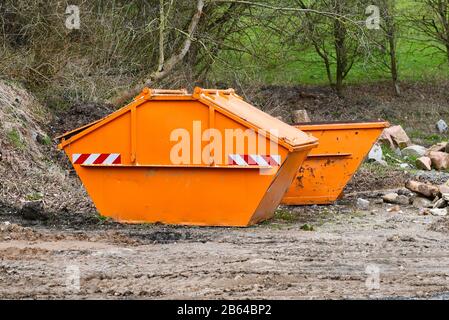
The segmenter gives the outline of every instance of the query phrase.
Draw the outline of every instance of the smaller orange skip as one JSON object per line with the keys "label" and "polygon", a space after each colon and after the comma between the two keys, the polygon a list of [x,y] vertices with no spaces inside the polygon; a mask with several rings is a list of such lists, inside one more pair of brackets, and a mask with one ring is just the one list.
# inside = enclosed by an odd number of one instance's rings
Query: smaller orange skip
{"label": "smaller orange skip", "polygon": [[377,121],[376,122],[330,123],[315,123],[299,124],[295,126],[302,131],[310,134],[319,139],[319,146],[311,151],[282,200],[282,204],[292,205],[330,204],[342,196],[344,188],[361,164],[380,135],[384,128],[389,126],[389,122]]}

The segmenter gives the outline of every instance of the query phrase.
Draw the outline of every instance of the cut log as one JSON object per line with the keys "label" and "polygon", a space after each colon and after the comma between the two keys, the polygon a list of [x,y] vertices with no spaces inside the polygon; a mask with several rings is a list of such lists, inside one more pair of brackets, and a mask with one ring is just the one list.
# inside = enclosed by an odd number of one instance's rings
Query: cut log
{"label": "cut log", "polygon": [[433,185],[420,182],[412,180],[410,180],[406,182],[406,188],[414,192],[422,195],[429,198],[434,198],[440,194],[440,192],[438,186]]}

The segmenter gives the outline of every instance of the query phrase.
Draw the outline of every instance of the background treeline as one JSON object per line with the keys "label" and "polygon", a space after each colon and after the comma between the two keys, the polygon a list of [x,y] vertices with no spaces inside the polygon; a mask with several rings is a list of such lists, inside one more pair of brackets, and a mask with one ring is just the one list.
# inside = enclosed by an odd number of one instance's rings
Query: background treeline
{"label": "background treeline", "polygon": [[[237,87],[252,84],[328,84],[339,94],[344,94],[344,83],[391,81],[392,93],[401,94],[401,81],[431,81],[449,77],[449,0],[214,0],[91,0],[87,1],[33,0],[0,0],[0,77],[22,82],[50,106],[63,107],[76,102],[128,98],[144,83],[160,87],[191,87],[196,85],[226,87]],[[66,9],[68,4],[80,6],[81,26],[79,30],[70,30],[65,27]],[[375,27],[379,12],[379,28]]]}

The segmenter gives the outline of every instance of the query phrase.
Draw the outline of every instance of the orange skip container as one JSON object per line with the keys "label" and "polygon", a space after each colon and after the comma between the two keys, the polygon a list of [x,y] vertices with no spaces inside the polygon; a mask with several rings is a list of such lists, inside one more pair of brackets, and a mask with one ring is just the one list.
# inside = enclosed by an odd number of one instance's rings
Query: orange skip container
{"label": "orange skip container", "polygon": [[297,174],[295,179],[282,200],[282,204],[292,205],[330,204],[342,196],[344,188],[359,167],[374,144],[384,129],[390,125],[386,122],[380,121],[379,122],[351,123],[308,123],[296,125],[296,127],[304,132],[309,133],[319,139],[319,146],[311,152]]}
{"label": "orange skip container", "polygon": [[[272,117],[242,100],[232,89],[218,90],[195,88],[194,93],[190,94],[183,90],[151,90],[146,88],[130,104],[100,120],[60,136],[59,148],[64,150],[100,214],[122,222],[138,223],[142,222],[210,226],[248,226],[272,217],[284,194],[310,150],[317,145],[317,139]],[[222,143],[230,135],[232,143]],[[182,147],[186,141],[190,142],[187,148]]]}

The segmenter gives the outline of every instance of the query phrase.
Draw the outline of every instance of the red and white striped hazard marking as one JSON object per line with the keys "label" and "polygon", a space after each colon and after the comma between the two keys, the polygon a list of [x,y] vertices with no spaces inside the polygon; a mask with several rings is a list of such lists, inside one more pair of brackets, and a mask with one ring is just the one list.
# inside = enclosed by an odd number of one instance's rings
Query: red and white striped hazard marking
{"label": "red and white striped hazard marking", "polygon": [[228,161],[229,165],[246,166],[280,166],[281,162],[281,155],[245,155],[233,154],[229,154],[229,158]]}
{"label": "red and white striped hazard marking", "polygon": [[74,164],[89,165],[112,165],[121,164],[121,155],[117,153],[94,153],[90,154],[73,154],[72,157],[72,163]]}

